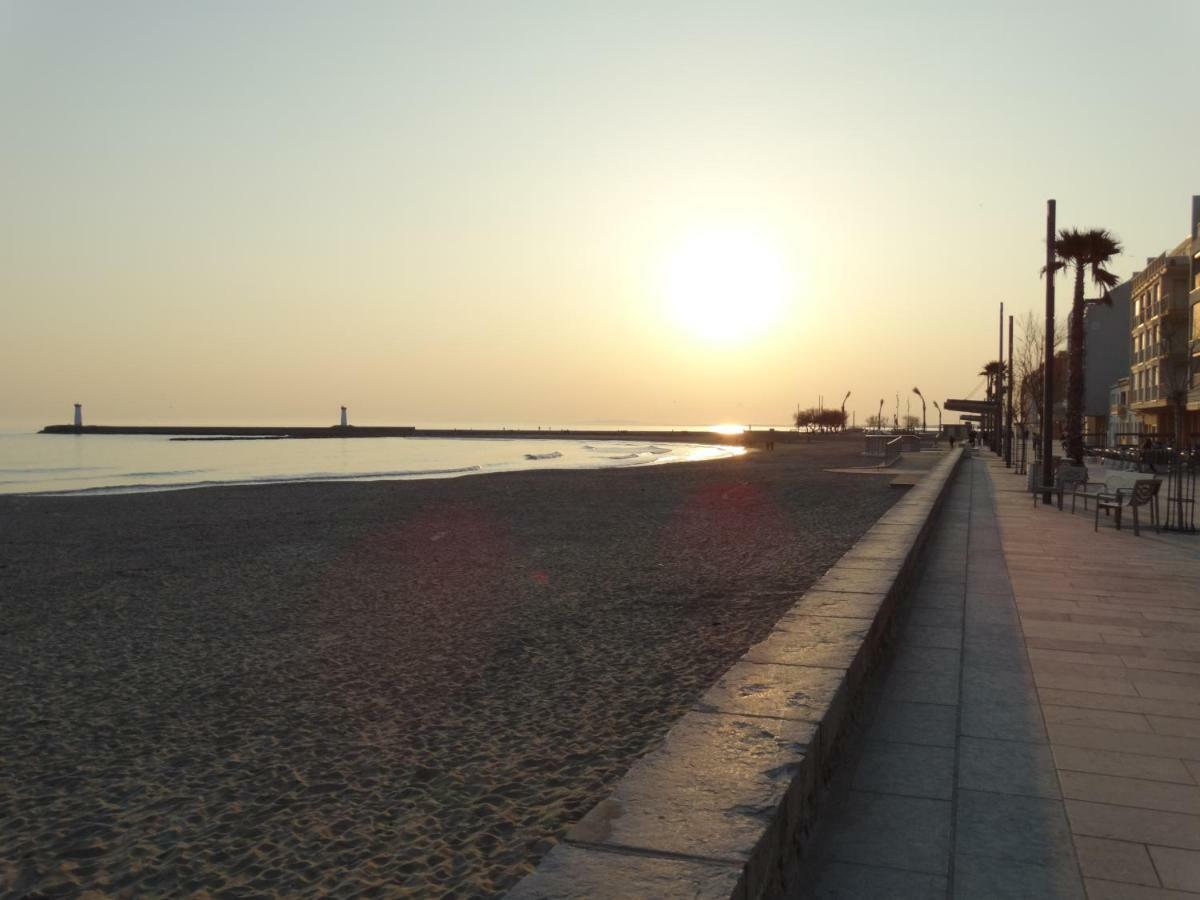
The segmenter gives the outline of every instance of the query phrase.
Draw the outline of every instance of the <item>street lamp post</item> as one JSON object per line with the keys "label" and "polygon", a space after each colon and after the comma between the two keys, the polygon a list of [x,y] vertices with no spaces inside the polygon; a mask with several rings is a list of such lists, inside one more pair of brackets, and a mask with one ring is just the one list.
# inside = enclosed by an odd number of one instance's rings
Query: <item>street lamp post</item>
{"label": "street lamp post", "polygon": [[841,425],[843,432],[845,429],[845,406],[846,402],[851,395],[851,391],[847,391],[841,405],[841,418],[842,420]]}
{"label": "street lamp post", "polygon": [[922,430],[924,433],[927,429],[926,412],[926,401],[918,387],[913,387],[913,393],[920,397],[922,404]]}
{"label": "street lamp post", "polygon": [[880,432],[883,433],[883,424],[882,411],[884,404],[884,400],[882,397],[879,404],[879,409],[877,417],[877,426]]}
{"label": "street lamp post", "polygon": [[1056,204],[1054,198],[1047,201],[1045,287],[1045,331],[1043,393],[1041,423],[1041,444],[1042,460],[1041,465],[1042,497],[1044,505],[1051,505],[1054,482],[1053,459],[1053,449],[1054,355],[1056,247]]}
{"label": "street lamp post", "polygon": [[943,430],[942,421],[942,411],[938,401],[933,401],[933,404],[938,413],[938,426],[939,424],[938,432],[940,436]]}

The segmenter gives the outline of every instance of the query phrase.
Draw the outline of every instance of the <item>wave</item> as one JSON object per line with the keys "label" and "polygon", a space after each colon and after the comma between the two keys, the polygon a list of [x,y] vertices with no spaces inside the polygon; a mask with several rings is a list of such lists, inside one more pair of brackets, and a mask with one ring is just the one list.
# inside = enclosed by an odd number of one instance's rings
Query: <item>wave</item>
{"label": "wave", "polygon": [[[673,448],[654,445],[643,445],[630,442],[614,441],[604,445],[583,445],[584,450],[596,452],[604,452],[616,449],[628,449],[632,451],[631,455],[646,454],[659,455],[673,452]],[[626,458],[626,456],[607,458]]]}
{"label": "wave", "polygon": [[169,470],[155,471],[133,472],[125,473],[122,477],[154,477],[179,476],[197,474],[212,470],[206,469],[194,469],[192,470]]}
{"label": "wave", "polygon": [[230,480],[210,480],[170,483],[147,483],[114,485],[63,491],[26,492],[23,496],[78,496],[170,491],[212,487],[252,486],[275,484],[320,483],[411,478],[440,477],[467,474],[482,470],[479,464],[451,469],[395,470],[348,474],[338,473],[316,473],[296,475],[264,476],[252,479]]}
{"label": "wave", "polygon": [[64,467],[24,468],[0,468],[0,475],[17,474],[47,474],[64,473],[105,471],[112,467],[97,466],[87,467]]}
{"label": "wave", "polygon": [[529,460],[544,460],[561,458],[562,454],[556,450],[552,452],[539,454],[535,453],[526,453],[525,458]]}

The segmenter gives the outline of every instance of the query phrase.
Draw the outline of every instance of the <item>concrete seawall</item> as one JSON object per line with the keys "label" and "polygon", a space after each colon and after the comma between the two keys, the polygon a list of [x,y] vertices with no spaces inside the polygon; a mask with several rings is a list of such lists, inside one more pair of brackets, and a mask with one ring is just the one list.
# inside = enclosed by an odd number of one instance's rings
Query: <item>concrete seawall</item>
{"label": "concrete seawall", "polygon": [[799,857],[816,816],[820,791],[836,767],[848,727],[862,710],[865,680],[886,656],[896,606],[918,571],[923,548],[950,479],[964,453],[952,450],[803,595],[765,640],[754,646],[671,728],[662,744],[637,761],[612,792],[576,824],[536,870],[509,893],[511,900],[542,898],[721,898],[757,900],[785,894],[788,865]]}

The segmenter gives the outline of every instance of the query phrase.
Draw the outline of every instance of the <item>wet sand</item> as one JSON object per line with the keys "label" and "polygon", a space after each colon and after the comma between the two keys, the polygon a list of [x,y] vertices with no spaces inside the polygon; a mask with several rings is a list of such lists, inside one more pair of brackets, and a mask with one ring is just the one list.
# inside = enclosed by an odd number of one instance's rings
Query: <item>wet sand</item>
{"label": "wet sand", "polygon": [[469,897],[494,895],[515,883],[716,678],[901,494],[884,479],[825,473],[825,467],[861,464],[861,440],[797,445],[727,461],[592,472],[520,472],[449,480],[249,487],[87,498],[0,498],[0,896],[154,895]]}

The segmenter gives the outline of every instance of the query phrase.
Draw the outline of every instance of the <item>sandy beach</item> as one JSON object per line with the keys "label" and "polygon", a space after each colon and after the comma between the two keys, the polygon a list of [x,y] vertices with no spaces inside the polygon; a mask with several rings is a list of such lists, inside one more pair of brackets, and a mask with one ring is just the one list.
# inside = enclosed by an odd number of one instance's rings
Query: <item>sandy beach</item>
{"label": "sandy beach", "polygon": [[514,884],[669,726],[900,495],[886,479],[826,473],[826,467],[862,464],[860,440],[793,445],[733,460],[628,470],[512,473],[449,480],[247,487],[81,498],[0,498],[0,896],[155,895],[468,897],[493,895]]}

